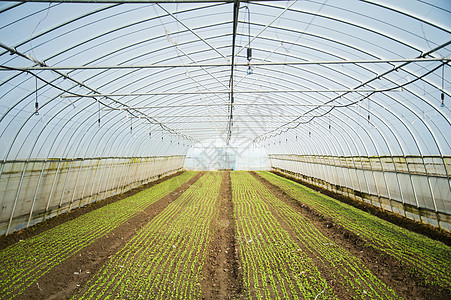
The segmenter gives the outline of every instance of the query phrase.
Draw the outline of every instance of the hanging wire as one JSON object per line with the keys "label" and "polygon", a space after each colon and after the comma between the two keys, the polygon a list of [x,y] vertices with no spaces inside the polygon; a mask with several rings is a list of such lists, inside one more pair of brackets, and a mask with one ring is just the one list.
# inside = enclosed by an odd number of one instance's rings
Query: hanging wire
{"label": "hanging wire", "polygon": [[443,63],[442,68],[442,78],[441,95],[441,107],[444,107],[445,106],[444,101],[444,91],[445,71],[444,73],[445,69],[445,63]]}
{"label": "hanging wire", "polygon": [[39,115],[38,109],[39,111],[38,95],[38,80],[36,76],[35,78],[35,88],[36,86],[35,93],[35,115]]}
{"label": "hanging wire", "polygon": [[[317,118],[323,117],[331,113],[334,109],[341,108],[349,107],[353,105],[358,105],[359,109],[361,109],[361,102],[368,98],[376,92],[372,92],[361,98],[346,104],[339,104],[335,105],[325,112],[317,115],[311,116],[309,120],[303,121],[299,121],[302,117],[308,117],[304,114],[298,117],[293,120],[281,125],[276,128],[257,137],[256,140],[261,140],[264,136],[275,137],[280,135],[289,130],[293,130],[302,124],[308,124]],[[402,84],[399,84],[393,87],[388,88],[378,91],[377,92],[380,93],[391,91],[398,89],[402,89],[406,86],[414,83],[422,79],[442,67],[443,66],[439,65],[438,66],[417,77]],[[320,105],[312,109],[308,112],[310,113],[324,105],[328,104],[338,99],[343,96],[340,95]],[[292,126],[287,126],[290,124],[296,124]]]}
{"label": "hanging wire", "polygon": [[101,118],[101,110],[100,101],[97,99],[96,98],[98,105],[98,125],[100,128]]}
{"label": "hanging wire", "polygon": [[248,74],[252,74],[253,72],[251,66],[252,53],[251,42],[251,32],[250,27],[251,23],[250,18],[250,10],[248,6],[244,6],[247,8],[248,14],[248,46],[247,51],[248,69]]}

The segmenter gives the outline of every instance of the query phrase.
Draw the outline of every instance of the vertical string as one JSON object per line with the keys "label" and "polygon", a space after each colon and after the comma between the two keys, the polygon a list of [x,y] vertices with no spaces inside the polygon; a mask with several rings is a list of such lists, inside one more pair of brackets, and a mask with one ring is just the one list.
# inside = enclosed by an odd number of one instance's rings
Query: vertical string
{"label": "vertical string", "polygon": [[35,115],[39,115],[38,109],[39,111],[38,95],[38,80],[36,76],[35,78],[35,88],[36,86],[35,91]]}
{"label": "vertical string", "polygon": [[248,47],[247,51],[248,69],[248,74],[252,74],[251,62],[252,56],[251,41],[251,35],[250,24],[251,26],[250,19],[250,11],[249,6],[245,6],[246,9],[247,7],[248,15]]}
{"label": "vertical string", "polygon": [[445,78],[444,80],[445,75],[444,73],[445,67],[445,63],[443,63],[442,68],[442,78],[441,95],[441,107],[444,107],[445,106],[444,101],[444,84]]}
{"label": "vertical string", "polygon": [[97,99],[98,105],[98,126],[100,127],[101,118],[100,109],[100,101],[101,100]]}
{"label": "vertical string", "polygon": [[251,37],[251,33],[250,26],[251,25],[250,21],[251,23],[250,18],[250,10],[249,6],[247,6],[248,14],[248,44],[250,49]]}

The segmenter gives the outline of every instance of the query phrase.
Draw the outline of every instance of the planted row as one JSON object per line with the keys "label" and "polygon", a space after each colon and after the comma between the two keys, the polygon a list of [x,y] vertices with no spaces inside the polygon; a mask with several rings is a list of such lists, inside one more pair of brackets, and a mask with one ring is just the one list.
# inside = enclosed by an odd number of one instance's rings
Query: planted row
{"label": "planted row", "polygon": [[319,193],[297,183],[268,172],[259,172],[259,175],[280,188],[292,197],[309,206],[326,217],[330,218],[336,223],[340,225],[363,238],[367,243],[376,248],[395,258],[415,272],[424,277],[425,281],[431,284],[438,285],[447,288],[451,288],[451,248],[442,243],[431,239],[398,226],[332,198]]}
{"label": "planted row", "polygon": [[202,271],[208,247],[213,235],[209,230],[211,221],[217,216],[218,212],[215,208],[218,202],[221,174],[209,172],[199,179],[177,199],[139,231],[133,239],[107,262],[79,292],[73,299],[112,299],[125,298],[138,299],[201,298],[201,289]]}
{"label": "planted row", "polygon": [[277,217],[281,225],[286,228],[290,235],[307,255],[314,260],[316,265],[320,268],[323,276],[329,278],[328,289],[336,292],[342,296],[346,294],[346,298],[360,298],[389,299],[396,298],[394,291],[388,287],[376,276],[367,268],[361,260],[348,251],[336,244],[326,236],[308,219],[291,206],[282,201],[254,177],[248,174],[246,179],[250,185],[254,188],[257,193],[259,198],[265,202],[270,212]]}
{"label": "planted row", "polygon": [[83,215],[75,219],[60,225],[38,235],[12,245],[0,251],[0,259],[2,266],[0,270],[0,294],[2,299],[10,299],[22,293],[26,288],[63,261],[122,224],[140,212],[149,205],[175,190],[195,175],[195,172],[186,172],[134,195]]}
{"label": "planted row", "polygon": [[242,262],[244,295],[249,298],[268,299],[285,298],[300,299],[313,299],[327,287],[326,281],[322,278],[318,269],[313,262],[282,227],[270,210],[265,199],[253,186],[254,182],[249,178],[250,174],[246,172],[233,172],[231,176],[234,211],[236,222],[240,258]]}

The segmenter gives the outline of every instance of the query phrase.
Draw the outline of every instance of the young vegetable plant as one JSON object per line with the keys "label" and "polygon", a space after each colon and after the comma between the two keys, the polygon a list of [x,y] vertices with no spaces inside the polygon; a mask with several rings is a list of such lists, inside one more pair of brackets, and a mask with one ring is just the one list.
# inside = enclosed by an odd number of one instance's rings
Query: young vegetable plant
{"label": "young vegetable plant", "polygon": [[174,298],[178,299],[201,298],[201,292],[199,281],[202,276],[202,271],[208,246],[212,238],[211,232],[209,232],[210,224],[218,212],[214,209],[218,200],[222,174],[217,172],[208,172],[198,180],[164,210],[141,229],[132,240],[113,256],[79,292],[73,299],[88,299],[97,298],[103,293],[111,295],[115,298],[150,299],[163,299]]}
{"label": "young vegetable plant", "polygon": [[295,199],[310,207],[316,211],[364,239],[366,243],[394,258],[407,267],[418,270],[418,275],[423,277],[425,282],[432,286],[437,285],[451,290],[451,252],[450,248],[444,244],[403,228],[327,196],[316,192],[300,184],[268,172],[259,172],[258,174],[271,183],[277,186],[289,195]]}
{"label": "young vegetable plant", "polygon": [[173,191],[194,176],[197,172],[186,172],[180,175],[165,181],[146,190],[129,197],[83,215],[75,219],[60,225],[38,235],[12,245],[0,251],[0,259],[2,266],[0,270],[0,295],[2,299],[10,299],[20,294],[28,287],[33,284],[41,277],[63,261],[73,255],[99,238],[107,234],[140,212],[148,206]]}

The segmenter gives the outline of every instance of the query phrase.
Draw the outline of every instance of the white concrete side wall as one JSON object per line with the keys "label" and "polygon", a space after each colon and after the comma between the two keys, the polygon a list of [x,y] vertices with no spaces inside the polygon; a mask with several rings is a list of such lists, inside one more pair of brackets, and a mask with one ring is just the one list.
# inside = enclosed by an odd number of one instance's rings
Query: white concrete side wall
{"label": "white concrete side wall", "polygon": [[272,168],[304,180],[310,183],[332,191],[382,208],[422,222],[446,229],[451,231],[451,184],[448,172],[451,168],[451,158],[447,157],[345,157],[322,156],[278,155],[272,154],[270,158]]}
{"label": "white concrete side wall", "polygon": [[131,189],[173,173],[183,168],[185,156],[161,156],[159,157],[133,158],[106,158],[45,160],[3,162],[0,171],[0,236],[42,221],[59,214],[108,197],[125,192]]}

